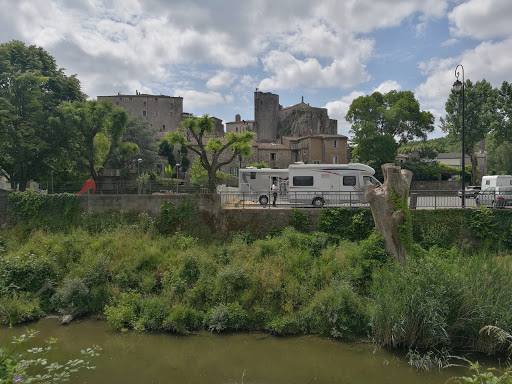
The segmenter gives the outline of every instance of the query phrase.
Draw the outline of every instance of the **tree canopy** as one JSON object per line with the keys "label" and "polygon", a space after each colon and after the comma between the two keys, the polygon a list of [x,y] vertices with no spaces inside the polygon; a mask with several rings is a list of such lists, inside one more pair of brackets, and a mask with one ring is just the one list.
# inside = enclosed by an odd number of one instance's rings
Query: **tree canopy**
{"label": "tree canopy", "polygon": [[216,183],[216,173],[221,167],[230,163],[239,155],[246,156],[250,155],[252,148],[250,142],[255,139],[255,133],[247,131],[242,133],[228,133],[222,138],[210,136],[214,133],[214,121],[207,114],[199,118],[191,117],[183,121],[179,130],[166,133],[165,139],[172,146],[179,145],[186,148],[198,156],[201,165],[207,172],[210,193],[214,191]]}
{"label": "tree canopy", "polygon": [[434,117],[430,112],[420,110],[419,103],[411,91],[391,91],[385,94],[377,92],[367,96],[361,96],[353,101],[346,115],[346,120],[353,125],[350,132],[354,134],[353,140],[355,147],[352,153],[354,160],[370,165],[378,172],[382,163],[393,162],[398,146],[416,138],[426,139],[428,132],[432,132],[434,128]]}
{"label": "tree canopy", "polygon": [[62,154],[61,133],[48,123],[54,108],[64,102],[85,100],[85,95],[81,92],[79,80],[74,76],[66,76],[63,69],[57,68],[54,58],[41,47],[27,46],[18,40],[0,45],[0,170],[15,189],[17,183],[23,191],[27,180],[49,174],[52,167],[57,165]]}
{"label": "tree canopy", "polygon": [[[476,184],[477,160],[475,154],[477,148],[477,144],[487,136],[491,132],[493,121],[496,125],[496,92],[488,82],[484,79],[473,84],[470,80],[466,80],[464,86],[464,132],[465,154],[470,157],[472,171],[471,174],[471,184]],[[446,113],[445,117],[441,119],[441,128],[452,140],[462,141],[462,92],[457,92],[452,90],[445,105]]]}
{"label": "tree canopy", "polygon": [[131,156],[138,151],[138,147],[135,143],[121,141],[128,122],[128,113],[122,108],[115,107],[111,102],[103,101],[87,101],[62,104],[58,109],[59,113],[57,117],[53,119],[53,123],[68,133],[70,155],[75,159],[76,167],[87,170],[90,176],[97,182],[101,180],[104,169],[116,152],[126,157]]}

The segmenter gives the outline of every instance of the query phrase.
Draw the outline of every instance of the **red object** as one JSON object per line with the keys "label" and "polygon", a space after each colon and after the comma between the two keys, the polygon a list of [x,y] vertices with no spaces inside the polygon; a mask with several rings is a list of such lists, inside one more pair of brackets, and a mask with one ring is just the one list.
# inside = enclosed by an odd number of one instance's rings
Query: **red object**
{"label": "red object", "polygon": [[77,194],[82,194],[88,190],[88,189],[92,189],[92,192],[95,192],[96,187],[95,182],[94,180],[86,180],[83,187]]}

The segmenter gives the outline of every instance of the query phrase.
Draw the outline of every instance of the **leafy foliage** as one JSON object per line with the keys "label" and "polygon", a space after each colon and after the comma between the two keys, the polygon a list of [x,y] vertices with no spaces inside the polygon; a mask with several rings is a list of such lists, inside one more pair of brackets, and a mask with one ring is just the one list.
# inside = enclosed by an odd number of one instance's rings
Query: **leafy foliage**
{"label": "leafy foliage", "polygon": [[17,223],[33,228],[66,229],[78,223],[81,214],[83,210],[80,201],[80,196],[72,194],[56,194],[52,195],[38,194],[31,190],[23,192],[14,192],[9,194],[8,199],[10,208],[13,216]]}

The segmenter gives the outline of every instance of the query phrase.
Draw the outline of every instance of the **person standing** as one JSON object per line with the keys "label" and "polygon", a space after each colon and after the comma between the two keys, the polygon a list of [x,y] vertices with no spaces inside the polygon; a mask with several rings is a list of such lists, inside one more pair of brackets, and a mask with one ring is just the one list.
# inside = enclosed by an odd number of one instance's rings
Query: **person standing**
{"label": "person standing", "polygon": [[276,202],[279,188],[278,186],[278,182],[279,181],[275,180],[274,181],[271,188],[273,195],[273,204],[274,208],[276,206]]}

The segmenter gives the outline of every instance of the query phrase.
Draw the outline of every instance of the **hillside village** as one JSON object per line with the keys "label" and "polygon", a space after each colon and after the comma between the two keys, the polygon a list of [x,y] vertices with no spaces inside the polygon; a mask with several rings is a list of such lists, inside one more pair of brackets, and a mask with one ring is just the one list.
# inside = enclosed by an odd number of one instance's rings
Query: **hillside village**
{"label": "hillside village", "polygon": [[[234,121],[226,122],[225,127],[221,119],[212,116],[215,125],[214,136],[220,137],[229,132],[241,133],[249,130],[256,134],[257,140],[252,143],[252,155],[235,160],[221,171],[237,177],[239,168],[249,164],[265,162],[270,168],[285,168],[293,162],[302,162],[312,164],[341,164],[347,162],[347,136],[337,134],[337,121],[329,118],[327,109],[314,107],[304,102],[303,97],[300,103],[284,108],[279,103],[279,94],[265,93],[258,90],[254,92],[254,119],[242,119],[241,115],[236,115]],[[134,95],[119,94],[112,96],[98,96],[98,100],[107,100],[127,110],[131,116],[139,115],[148,120],[153,127],[158,127],[156,139],[160,139],[168,132],[177,130],[180,123],[192,115],[183,111],[183,97],[142,94],[137,91]],[[157,169],[163,169],[167,164],[161,163]],[[189,157],[192,162],[194,157],[193,152]]]}

